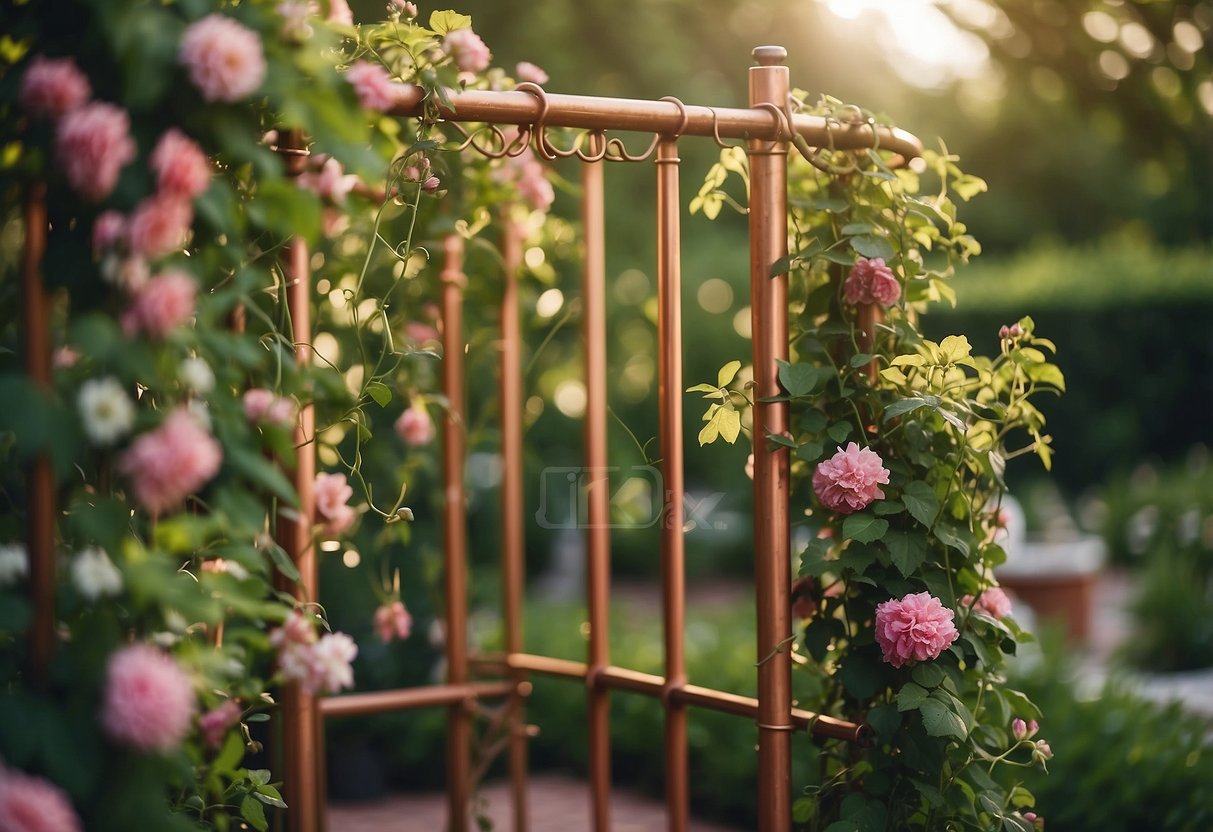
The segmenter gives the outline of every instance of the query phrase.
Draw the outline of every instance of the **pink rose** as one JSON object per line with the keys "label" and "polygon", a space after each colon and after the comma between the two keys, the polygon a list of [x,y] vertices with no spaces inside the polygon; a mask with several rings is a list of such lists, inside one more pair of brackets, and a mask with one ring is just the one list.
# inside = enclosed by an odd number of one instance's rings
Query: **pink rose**
{"label": "pink rose", "polygon": [[298,610],[292,610],[285,620],[282,626],[272,631],[270,635],[270,644],[281,650],[291,644],[309,644],[316,641],[315,622],[315,616],[306,615]]}
{"label": "pink rose", "polygon": [[163,192],[191,200],[209,189],[212,173],[210,163],[199,145],[176,128],[170,128],[159,140],[150,157],[150,167],[157,173],[159,189]]}
{"label": "pink rose", "polygon": [[221,745],[228,730],[240,720],[242,711],[236,700],[228,699],[218,706],[208,711],[199,718],[199,728],[204,744],[210,748],[217,748]]}
{"label": "pink rose", "polygon": [[519,81],[533,83],[539,85],[546,84],[550,79],[548,74],[540,67],[531,62],[519,62],[516,66],[516,76]]}
{"label": "pink rose", "polygon": [[382,66],[359,60],[350,67],[345,76],[347,81],[353,86],[361,104],[364,108],[381,112],[387,111],[396,103],[400,87],[393,82],[387,72]]}
{"label": "pink rose", "polygon": [[854,305],[865,303],[875,303],[885,306],[889,306],[895,303],[901,295],[901,287],[893,273],[882,258],[869,259],[859,258],[853,267],[844,283],[844,297],[847,302]]}
{"label": "pink rose", "polygon": [[179,62],[186,67],[191,80],[206,101],[236,102],[249,96],[259,89],[265,79],[266,65],[261,40],[257,33],[236,21],[221,14],[215,13],[198,20],[186,29],[179,52]]}
{"label": "pink rose", "polygon": [[245,392],[242,400],[246,418],[254,424],[266,423],[286,427],[291,426],[296,420],[296,405],[292,399],[275,395],[272,391],[261,388],[254,388]]}
{"label": "pink rose", "polygon": [[194,314],[197,286],[195,280],[186,272],[175,270],[166,270],[151,279],[137,291],[131,307],[124,313],[122,321],[124,330],[129,336],[141,330],[154,338],[163,339],[176,328],[188,322]]}
{"label": "pink rose", "polygon": [[59,123],[56,135],[56,158],[71,186],[85,198],[93,202],[100,201],[110,194],[116,185],[121,169],[136,156],[136,145],[130,135],[130,120],[126,111],[105,102],[94,102],[75,109],[65,115]]}
{"label": "pink rose", "polygon": [[974,595],[965,595],[962,599],[962,604],[967,606],[974,605],[973,609],[987,614],[996,619],[1000,619],[1010,614],[1012,610],[1012,604],[1010,599],[1001,587],[989,587],[983,591],[974,604]]}
{"label": "pink rose", "polygon": [[117,211],[109,210],[99,215],[94,224],[92,241],[94,252],[98,253],[114,247],[119,243],[123,241],[126,235],[126,218]]}
{"label": "pink rose", "polygon": [[428,444],[433,440],[435,433],[435,426],[427,410],[422,406],[414,404],[402,412],[394,426],[396,432],[406,443],[412,446],[420,446]]}
{"label": "pink rose", "polygon": [[81,832],[81,824],[66,793],[56,785],[46,780],[28,775],[20,771],[0,766],[0,830],[7,832]]}
{"label": "pink rose", "polygon": [[183,248],[193,219],[193,211],[189,201],[174,193],[160,193],[141,200],[131,215],[127,229],[127,240],[131,252],[150,261],[154,261]]}
{"label": "pink rose", "polygon": [[812,478],[813,489],[825,507],[843,514],[849,514],[862,510],[876,500],[885,496],[879,485],[889,483],[889,471],[884,468],[880,456],[868,448],[860,449],[855,442],[849,442],[845,450],[840,448],[835,455],[817,465]]}
{"label": "pink rose", "polygon": [[327,21],[347,25],[353,25],[353,16],[352,11],[346,0],[329,0],[329,12],[327,17]]}
{"label": "pink rose", "polygon": [[321,473],[316,476],[314,490],[316,511],[323,522],[323,533],[330,536],[340,535],[353,525],[357,516],[355,509],[348,505],[348,501],[353,495],[353,489],[347,482],[346,474],[340,473],[333,474]]}
{"label": "pink rose", "polygon": [[325,160],[318,171],[303,174],[298,179],[299,185],[313,191],[322,198],[329,200],[337,204],[344,204],[347,196],[357,185],[359,180],[356,175],[344,174],[343,168],[340,162],[331,157]]}
{"label": "pink rose", "polygon": [[900,600],[888,600],[876,606],[875,636],[883,654],[884,660],[896,667],[900,667],[909,662],[935,659],[956,640],[958,633],[953,623],[954,613],[926,591],[915,594],[908,594]]}
{"label": "pink rose", "polygon": [[462,28],[447,33],[443,40],[443,49],[453,60],[460,71],[476,73],[481,72],[488,68],[491,58],[490,51],[481,38],[471,28]]}
{"label": "pink rose", "polygon": [[22,78],[19,95],[21,106],[32,115],[55,120],[84,105],[92,95],[88,80],[78,68],[72,58],[54,59],[39,55],[32,59]]}
{"label": "pink rose", "polygon": [[403,640],[408,638],[411,632],[412,618],[401,600],[396,600],[390,603],[382,605],[375,610],[373,623],[375,631],[382,642],[386,644],[397,638]]}
{"label": "pink rose", "polygon": [[212,479],[218,472],[222,459],[222,447],[184,407],[171,412],[159,427],[138,437],[120,459],[118,469],[130,479],[135,497],[144,508],[156,515],[177,505]]}
{"label": "pink rose", "polygon": [[195,704],[195,694],[189,678],[172,657],[158,649],[146,644],[136,644],[119,649],[109,660],[102,713],[102,727],[113,740],[141,751],[167,753],[177,747],[189,730]]}

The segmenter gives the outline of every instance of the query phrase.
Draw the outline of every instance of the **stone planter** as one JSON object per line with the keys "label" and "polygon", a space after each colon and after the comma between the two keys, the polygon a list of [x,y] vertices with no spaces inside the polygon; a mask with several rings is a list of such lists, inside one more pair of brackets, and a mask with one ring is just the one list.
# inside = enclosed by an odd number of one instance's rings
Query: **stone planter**
{"label": "stone planter", "polygon": [[1071,541],[1057,542],[1025,541],[1013,549],[1006,562],[995,571],[999,583],[1032,609],[1041,621],[1055,621],[1062,623],[1069,640],[1079,642],[1086,641],[1090,635],[1096,582],[1105,559],[1104,545],[1100,538],[1087,536]]}

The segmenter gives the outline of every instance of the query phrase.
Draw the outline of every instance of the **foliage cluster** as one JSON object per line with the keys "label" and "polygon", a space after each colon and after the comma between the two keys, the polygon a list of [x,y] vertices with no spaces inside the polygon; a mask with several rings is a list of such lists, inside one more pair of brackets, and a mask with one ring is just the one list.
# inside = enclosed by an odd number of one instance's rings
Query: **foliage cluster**
{"label": "foliage cluster", "polygon": [[[790,270],[791,358],[778,375],[793,427],[790,435],[763,435],[751,427],[755,448],[791,456],[793,517],[811,540],[799,554],[802,628],[797,634],[811,660],[802,667],[822,688],[813,705],[826,713],[869,721],[878,735],[873,750],[826,746],[796,817],[811,829],[925,828],[1031,829],[1032,794],[1020,788],[999,786],[990,774],[997,768],[1041,765],[1050,755],[1011,727],[1013,719],[1039,715],[1029,699],[1006,684],[1005,660],[1028,635],[983,595],[997,592],[991,570],[1006,557],[998,542],[999,506],[1008,458],[1034,452],[1048,467],[1052,448],[1033,398],[1064,388],[1062,374],[1046,355],[1055,349],[1026,318],[1000,329],[1000,353],[993,359],[975,356],[966,337],[950,336],[936,342],[922,337],[917,318],[930,302],[955,299],[948,281],[956,265],[981,250],[957,217],[954,197],[965,201],[986,188],[982,180],[962,172],[948,152],[929,153],[915,170],[891,170],[878,151],[825,154],[795,162],[790,173],[791,255],[772,272]],[[750,399],[748,387],[733,383],[737,367],[726,365],[716,383],[691,387],[711,401],[700,443],[737,440]],[[943,634],[954,620],[956,629],[907,657],[889,645],[888,618],[929,597],[930,624],[919,616],[912,627]],[[725,174],[746,175],[726,150],[719,169],[710,172],[699,202],[708,211],[727,199]],[[854,118],[856,111],[827,98],[811,111],[838,121]],[[857,471],[846,466],[868,465],[863,488],[841,503],[828,488],[856,488]],[[896,281],[865,295],[865,279]]]}
{"label": "foliage cluster", "polygon": [[[385,115],[413,83],[431,100],[450,88],[513,84],[476,45],[468,16],[441,10],[418,22],[413,4],[391,3],[384,23],[356,28],[342,2],[93,2],[7,4],[0,15],[0,167],[3,201],[0,295],[0,489],[6,506],[0,518],[1,777],[5,802],[42,790],[89,829],[266,828],[283,801],[261,754],[265,723],[276,718],[279,687],[291,679],[328,692],[348,685],[354,642],[328,629],[323,609],[298,588],[299,572],[275,537],[284,518],[297,517],[298,497],[288,476],[300,446],[314,444],[325,481],[317,480],[317,526],[304,531],[321,551],[366,552],[362,574],[389,613],[402,592],[389,560],[411,541],[404,491],[433,467],[428,447],[443,401],[435,394],[437,265],[431,257],[446,234],[460,234],[475,251],[466,268],[496,275],[498,255],[480,235],[501,205],[518,208],[500,219],[536,229],[509,162],[459,161],[426,107],[420,119]],[[30,673],[24,527],[30,507],[24,467],[37,457],[50,457],[57,503],[55,648],[45,683]],[[51,389],[37,389],[22,372],[19,260],[25,238],[22,203],[45,185],[49,238],[43,263],[55,362]],[[142,668],[151,691],[174,695],[137,703],[143,725],[116,726],[110,705],[116,655],[137,644],[153,645],[161,659]],[[308,299],[314,330],[298,340],[286,298],[293,288],[282,261],[300,246],[315,279]],[[65,115],[39,106],[81,107],[80,88],[114,128],[64,151]],[[168,192],[159,149],[170,134],[193,153],[193,189],[180,200]],[[28,79],[42,57],[60,61],[50,98],[32,98]],[[400,608],[389,639],[408,632],[408,611]],[[493,281],[480,281],[479,306],[491,308]],[[187,53],[186,42],[209,28],[205,48]],[[152,296],[167,274],[181,291]],[[297,134],[310,154],[302,159],[288,148]],[[93,170],[82,168],[72,153],[92,154]],[[296,363],[299,346],[311,347],[315,359]],[[160,453],[135,464],[154,438]],[[117,170],[113,185],[86,179]],[[365,453],[373,435],[384,452]]]}

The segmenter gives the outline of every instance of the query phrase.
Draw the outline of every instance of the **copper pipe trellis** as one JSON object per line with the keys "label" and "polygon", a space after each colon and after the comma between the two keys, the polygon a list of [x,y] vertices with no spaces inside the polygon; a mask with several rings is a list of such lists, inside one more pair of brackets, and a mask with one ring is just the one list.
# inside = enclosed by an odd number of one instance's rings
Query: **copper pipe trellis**
{"label": "copper pipe trellis", "polygon": [[[790,555],[787,450],[755,442],[755,523],[758,697],[741,696],[688,683],[684,655],[684,538],[678,139],[687,135],[744,141],[751,162],[750,261],[755,399],[779,395],[776,359],[788,357],[787,275],[770,277],[771,266],[787,254],[787,155],[793,145],[817,168],[840,173],[834,151],[888,150],[894,167],[923,152],[915,136],[862,118],[829,119],[793,113],[783,48],[759,47],[751,73],[749,109],[696,107],[671,98],[649,101],[551,94],[530,83],[508,92],[460,91],[437,109],[445,124],[463,137],[458,149],[473,149],[490,158],[516,157],[530,150],[547,159],[578,158],[582,163],[582,212],[585,252],[582,281],[586,408],[584,422],[589,646],[585,663],[523,653],[521,615],[524,574],[521,337],[516,276],[522,259],[520,234],[503,211],[502,249],[504,272],[501,324],[503,614],[506,630],[503,656],[469,658],[466,641],[466,521],[463,490],[462,241],[448,237],[443,268],[443,391],[449,403],[444,443],[448,679],[444,685],[342,696],[319,703],[322,716],[352,715],[415,707],[449,707],[448,758],[449,830],[467,830],[471,789],[486,761],[472,768],[470,718],[483,699],[504,698],[504,704],[491,711],[493,730],[511,723],[491,750],[507,752],[516,831],[527,829],[525,699],[531,673],[578,681],[586,686],[592,829],[610,830],[610,692],[614,690],[655,697],[665,706],[668,829],[683,832],[689,821],[686,708],[697,707],[754,719],[759,731],[759,830],[784,831],[791,825],[790,731],[807,730],[819,737],[866,744],[872,740],[869,727],[792,707],[790,671]],[[659,352],[659,417],[665,504],[661,536],[665,675],[643,673],[610,664],[609,633],[610,555],[607,450],[604,161],[644,161],[654,157],[657,177]],[[756,437],[787,430],[787,403],[758,401],[754,416]],[[652,137],[644,151],[630,152],[609,130],[644,132]],[[413,87],[393,112],[412,117],[423,109],[423,90]],[[583,131],[557,147],[547,129],[560,127]],[[472,681],[476,673],[502,677],[499,681]]]}
{"label": "copper pipe trellis", "polygon": [[[695,107],[672,98],[654,101],[553,94],[529,84],[512,91],[455,91],[437,110],[446,124],[462,132],[466,146],[493,157],[518,156],[532,146],[541,157],[582,159],[585,260],[582,280],[585,342],[588,595],[590,641],[586,663],[525,654],[521,631],[524,555],[522,334],[519,324],[517,275],[521,260],[520,232],[507,221],[503,224],[504,292],[501,313],[501,372],[503,481],[503,614],[507,630],[502,658],[468,656],[462,306],[463,250],[457,235],[446,238],[442,271],[443,391],[448,402],[443,441],[447,679],[446,683],[413,689],[360,693],[318,701],[292,685],[283,690],[281,765],[290,832],[323,830],[324,780],[322,719],[420,707],[448,707],[447,758],[450,831],[468,830],[472,784],[471,719],[484,700],[505,699],[493,712],[493,725],[508,728],[496,745],[508,753],[515,831],[527,829],[525,701],[532,673],[580,681],[587,689],[592,815],[595,832],[609,830],[610,764],[609,692],[615,690],[656,697],[665,705],[668,827],[678,832],[687,825],[686,707],[706,708],[755,720],[759,731],[759,830],[781,832],[791,827],[790,731],[864,744],[871,740],[868,727],[791,707],[787,450],[755,441],[755,518],[758,696],[749,698],[688,683],[683,654],[684,611],[681,395],[681,287],[679,237],[678,139],[687,136],[743,140],[751,161],[750,267],[756,437],[787,430],[787,403],[760,401],[779,394],[775,360],[787,356],[786,274],[771,278],[770,267],[787,253],[786,196],[787,154],[793,144],[816,166],[837,171],[831,151],[887,150],[893,167],[923,153],[917,137],[862,117],[831,119],[794,113],[782,47],[759,47],[750,75],[750,108]],[[661,539],[665,668],[661,677],[611,665],[608,634],[610,540],[607,472],[604,162],[646,160],[656,153],[658,203],[659,417],[666,498]],[[28,519],[33,619],[29,636],[31,678],[43,679],[54,645],[53,551],[55,496],[50,462],[43,457],[31,467]],[[299,601],[315,602],[318,591],[313,529],[315,468],[314,413],[305,406],[296,431],[298,454],[292,477],[301,502],[276,514],[277,539],[300,570]],[[27,194],[22,275],[26,371],[36,384],[50,382],[46,307],[39,276],[47,229],[44,190],[35,185]],[[298,363],[311,362],[310,277],[307,245],[296,239],[285,248],[283,271]],[[298,131],[286,131],[278,148],[294,175],[302,171],[306,150]],[[419,115],[426,103],[420,86],[408,89],[393,113],[404,118]],[[645,152],[629,152],[610,130],[650,134]],[[584,130],[564,149],[551,143],[547,128]],[[873,338],[880,318],[865,309],[864,338]],[[504,677],[490,682],[473,679],[473,670]]]}

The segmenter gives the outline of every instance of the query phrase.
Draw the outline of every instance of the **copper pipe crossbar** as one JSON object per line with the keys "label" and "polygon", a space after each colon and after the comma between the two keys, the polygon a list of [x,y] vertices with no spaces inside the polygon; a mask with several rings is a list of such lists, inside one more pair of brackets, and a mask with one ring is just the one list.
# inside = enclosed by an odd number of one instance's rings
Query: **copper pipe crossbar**
{"label": "copper pipe crossbar", "polygon": [[[773,108],[717,108],[658,101],[546,93],[539,95],[524,91],[465,90],[461,92],[449,91],[450,108],[438,102],[438,112],[445,120],[513,125],[543,124],[547,126],[595,130],[619,130],[671,135],[675,134],[734,139],[789,140],[786,93]],[[857,150],[879,146],[907,159],[922,155],[923,147],[918,137],[903,130],[873,124],[868,121],[844,123],[806,114],[791,114],[791,127],[812,147],[826,147],[841,150]],[[421,115],[425,93],[419,86],[406,88],[389,114],[406,117]]]}
{"label": "copper pipe crossbar", "polygon": [[[681,704],[752,718],[758,718],[759,704],[757,699],[690,684],[671,686],[660,676],[608,665],[595,675],[593,684],[604,688],[622,690],[658,698],[666,696]],[[869,726],[818,714],[801,708],[790,708],[791,724],[795,729],[808,731],[815,737],[868,744],[872,732]],[[505,655],[503,663],[505,667],[564,679],[589,681],[587,664],[580,662],[524,653]]]}
{"label": "copper pipe crossbar", "polygon": [[360,715],[447,705],[458,705],[483,699],[507,696],[516,693],[517,685],[511,681],[442,684],[420,687],[351,694],[321,699],[319,705],[321,715],[326,718]]}

